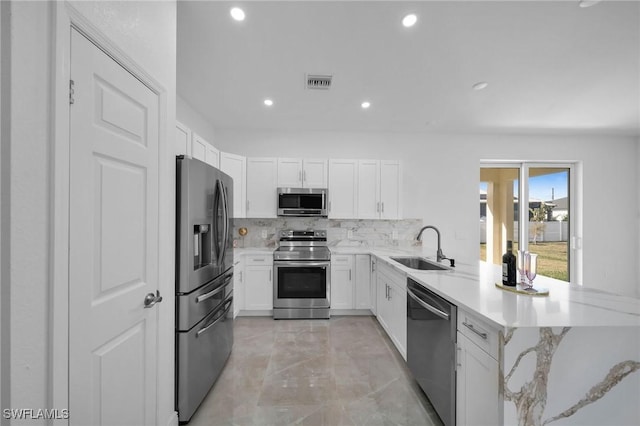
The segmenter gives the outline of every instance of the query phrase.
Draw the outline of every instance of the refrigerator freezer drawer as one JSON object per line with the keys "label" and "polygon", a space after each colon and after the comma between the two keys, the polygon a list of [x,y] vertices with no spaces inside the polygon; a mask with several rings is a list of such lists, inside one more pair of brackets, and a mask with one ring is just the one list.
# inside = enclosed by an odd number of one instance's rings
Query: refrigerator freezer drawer
{"label": "refrigerator freezer drawer", "polygon": [[178,294],[176,297],[176,326],[178,331],[188,331],[206,316],[217,308],[222,302],[228,298],[233,289],[233,268],[220,277],[192,292],[188,294]]}
{"label": "refrigerator freezer drawer", "polygon": [[177,363],[177,377],[176,408],[178,412],[180,422],[188,422],[219,376],[231,352],[233,341],[233,297],[231,296],[215,311],[194,328],[187,332],[180,332],[176,333]]}

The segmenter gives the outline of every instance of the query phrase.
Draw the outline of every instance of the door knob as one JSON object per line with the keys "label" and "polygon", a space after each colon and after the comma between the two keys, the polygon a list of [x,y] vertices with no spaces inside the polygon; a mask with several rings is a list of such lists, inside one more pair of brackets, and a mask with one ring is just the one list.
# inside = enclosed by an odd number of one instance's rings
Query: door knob
{"label": "door knob", "polygon": [[161,302],[163,298],[160,295],[159,290],[157,290],[155,296],[154,293],[149,293],[145,296],[144,301],[144,308],[150,308],[156,304]]}

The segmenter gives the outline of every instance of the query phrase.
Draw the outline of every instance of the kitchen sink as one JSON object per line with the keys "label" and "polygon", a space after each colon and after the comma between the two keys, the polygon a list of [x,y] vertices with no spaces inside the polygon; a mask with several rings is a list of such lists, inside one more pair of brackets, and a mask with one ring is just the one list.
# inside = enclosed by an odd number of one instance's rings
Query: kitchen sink
{"label": "kitchen sink", "polygon": [[405,266],[413,269],[422,270],[450,270],[451,268],[425,259],[421,257],[391,257],[391,259]]}

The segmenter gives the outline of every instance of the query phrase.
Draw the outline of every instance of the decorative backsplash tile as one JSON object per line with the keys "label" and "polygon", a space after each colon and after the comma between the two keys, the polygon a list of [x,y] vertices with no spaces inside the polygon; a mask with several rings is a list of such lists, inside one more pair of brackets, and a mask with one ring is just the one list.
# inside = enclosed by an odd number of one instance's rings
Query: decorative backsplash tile
{"label": "decorative backsplash tile", "polygon": [[[392,246],[407,247],[413,245],[415,238],[422,226],[422,219],[382,220],[348,219],[299,218],[248,219],[235,218],[233,222],[234,226],[233,237],[238,247],[275,247],[277,240],[277,232],[283,229],[326,229],[329,246],[343,245]],[[248,232],[243,238],[237,231],[242,227],[246,228]]]}

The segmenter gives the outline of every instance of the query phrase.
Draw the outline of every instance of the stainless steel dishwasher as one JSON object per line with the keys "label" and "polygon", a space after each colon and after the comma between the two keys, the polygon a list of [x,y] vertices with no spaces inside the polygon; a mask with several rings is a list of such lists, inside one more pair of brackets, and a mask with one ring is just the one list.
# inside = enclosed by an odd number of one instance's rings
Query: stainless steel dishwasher
{"label": "stainless steel dishwasher", "polygon": [[407,288],[407,360],[408,366],[415,379],[425,393],[439,416],[445,425],[455,425],[456,375],[455,366],[457,315],[457,307],[408,277]]}

